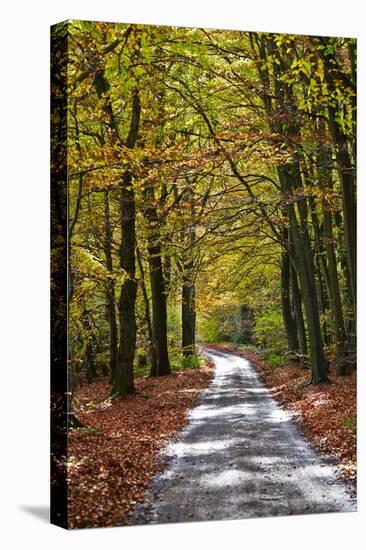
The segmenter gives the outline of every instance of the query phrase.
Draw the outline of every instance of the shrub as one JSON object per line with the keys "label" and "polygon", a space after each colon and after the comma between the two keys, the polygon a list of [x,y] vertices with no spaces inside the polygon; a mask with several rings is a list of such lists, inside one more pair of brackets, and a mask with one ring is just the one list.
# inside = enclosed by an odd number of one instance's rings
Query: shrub
{"label": "shrub", "polygon": [[263,353],[263,357],[268,366],[273,370],[274,370],[280,366],[284,363],[284,357],[275,353],[271,351],[266,351],[268,352]]}
{"label": "shrub", "polygon": [[180,348],[169,349],[170,359],[170,363],[172,372],[181,371],[186,369],[201,368],[203,360],[199,355],[194,355],[190,358],[186,358],[182,356],[182,352]]}
{"label": "shrub", "polygon": [[286,344],[286,337],[284,329],[282,316],[280,312],[272,309],[273,310],[268,310],[259,315],[256,319],[255,326],[255,331],[256,341],[263,347],[272,352],[276,355],[280,355],[286,352],[287,345]]}
{"label": "shrub", "polygon": [[356,427],[356,417],[354,416],[346,418],[343,421],[343,425],[347,428],[352,429]]}

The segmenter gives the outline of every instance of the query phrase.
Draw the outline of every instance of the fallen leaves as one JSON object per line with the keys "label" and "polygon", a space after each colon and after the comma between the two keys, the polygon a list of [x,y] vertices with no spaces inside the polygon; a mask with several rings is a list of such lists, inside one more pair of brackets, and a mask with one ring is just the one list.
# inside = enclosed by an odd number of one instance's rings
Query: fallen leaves
{"label": "fallen leaves", "polygon": [[309,370],[300,370],[298,365],[289,363],[271,371],[255,353],[244,354],[255,365],[263,382],[271,388],[273,396],[288,410],[294,414],[294,419],[311,442],[319,451],[336,459],[339,473],[356,484],[357,470],[357,437],[355,420],[356,416],[356,373],[343,377],[336,376],[331,370],[329,374],[331,384],[317,386],[309,385]]}
{"label": "fallen leaves", "polygon": [[124,400],[111,401],[104,399],[110,389],[106,379],[99,380],[78,390],[75,401],[77,416],[87,428],[72,431],[69,435],[67,470],[68,484],[69,528],[98,527],[123,524],[138,501],[142,500],[150,480],[162,466],[158,460],[161,449],[185,425],[187,412],[191,407],[199,392],[209,384],[213,373],[212,368],[208,365],[199,369],[190,369],[167,376],[158,378],[139,377],[135,380],[137,394]]}

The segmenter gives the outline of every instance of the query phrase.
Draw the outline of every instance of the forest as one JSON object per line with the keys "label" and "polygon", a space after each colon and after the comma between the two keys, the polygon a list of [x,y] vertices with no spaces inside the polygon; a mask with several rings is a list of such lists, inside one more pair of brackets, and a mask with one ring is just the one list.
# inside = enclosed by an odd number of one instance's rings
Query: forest
{"label": "forest", "polygon": [[[235,350],[264,362],[271,374],[289,363],[310,388],[334,386],[338,381],[354,379],[356,366],[356,39],[80,21],[68,21],[53,30],[54,48],[60,40],[67,40],[67,201],[67,233],[68,389],[71,427],[82,432],[89,421],[85,412],[93,394],[107,407],[133,408],[142,391],[140,384],[168,384],[177,375],[191,376],[200,389],[208,385],[212,372],[203,380],[205,369],[211,369],[205,348]],[[116,524],[118,520],[102,515],[85,522],[78,515],[72,526]],[[100,436],[97,428],[90,428],[83,441]],[[352,414],[348,428],[355,426]]]}

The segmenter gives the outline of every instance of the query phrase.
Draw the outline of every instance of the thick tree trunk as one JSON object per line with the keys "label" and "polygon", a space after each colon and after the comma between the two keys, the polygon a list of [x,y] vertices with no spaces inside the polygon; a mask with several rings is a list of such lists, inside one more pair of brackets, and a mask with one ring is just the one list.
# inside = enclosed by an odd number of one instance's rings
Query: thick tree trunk
{"label": "thick tree trunk", "polygon": [[284,322],[285,330],[287,336],[288,348],[291,357],[295,357],[298,351],[299,345],[296,323],[293,313],[291,305],[290,280],[290,259],[287,250],[283,250],[281,257],[281,298],[282,314]]}
{"label": "thick tree trunk", "polygon": [[167,375],[171,373],[168,350],[167,335],[167,302],[164,273],[162,259],[162,251],[160,241],[159,216],[156,208],[154,204],[155,201],[154,192],[151,187],[147,187],[144,192],[145,202],[146,206],[144,212],[148,228],[148,244],[147,249],[148,255],[152,309],[152,333],[153,345],[156,355],[156,368],[152,365],[151,375],[156,376]]}
{"label": "thick tree trunk", "polygon": [[[123,272],[123,277],[118,304],[118,313],[120,330],[116,369],[111,392],[112,396],[124,396],[135,393],[133,377],[133,364],[135,351],[137,331],[135,313],[135,306],[137,291],[137,283],[135,277],[135,247],[136,243],[135,210],[135,199],[133,187],[132,174],[130,170],[126,170],[123,175],[120,186],[120,216],[121,244],[119,254],[121,268]],[[95,73],[93,82],[98,96],[103,102],[103,110],[108,120],[111,141],[117,149],[122,145],[130,149],[134,148],[137,141],[140,123],[141,109],[140,95],[137,86],[132,90],[131,113],[131,120],[128,135],[124,143],[121,139],[109,94],[110,87],[103,68]]]}
{"label": "thick tree trunk", "polygon": [[190,185],[189,179],[187,179],[187,196],[189,196],[191,211],[190,223],[185,229],[182,235],[186,248],[182,258],[182,350],[183,358],[188,359],[195,355],[196,314],[195,293],[195,265],[193,248],[195,243],[196,231],[195,200]]}
{"label": "thick tree trunk", "polygon": [[[166,297],[163,288],[163,280],[161,262],[151,258],[150,278],[151,290],[153,298],[152,303],[153,334],[154,348],[156,351],[156,369],[152,369],[151,373],[152,375],[161,376],[171,374],[168,350],[167,337],[167,318]],[[155,265],[159,263],[161,265]]]}
{"label": "thick tree trunk", "polygon": [[323,340],[325,346],[329,346],[330,342],[330,336],[328,328],[327,317],[327,310],[329,310],[329,302],[327,293],[325,291],[325,285],[324,281],[323,272],[321,268],[321,263],[318,256],[316,256],[315,259],[316,287],[317,285],[319,307],[322,319],[321,324]]}
{"label": "thick tree trunk", "polygon": [[304,319],[302,309],[302,301],[301,294],[299,289],[297,275],[294,267],[291,263],[291,285],[294,314],[296,321],[298,337],[300,352],[300,368],[305,368],[307,365],[307,356],[308,352],[307,347],[306,333]]}
{"label": "thick tree trunk", "polygon": [[136,331],[135,306],[137,291],[137,285],[135,277],[135,250],[136,240],[135,217],[135,205],[134,192],[132,186],[132,175],[128,170],[123,177],[120,193],[121,228],[122,236],[120,250],[120,266],[123,271],[123,277],[118,305],[120,332],[118,355],[118,364],[111,393],[123,396],[127,394],[134,394],[135,390],[133,378],[133,364],[136,342]]}
{"label": "thick tree trunk", "polygon": [[301,285],[309,337],[310,355],[310,364],[312,372],[312,382],[315,384],[327,382],[326,366],[323,348],[323,341],[322,341],[316,285],[313,267],[304,255],[312,253],[308,246],[303,247],[305,243],[298,226],[295,226],[292,230],[294,236],[295,262]]}
{"label": "thick tree trunk", "polygon": [[152,245],[151,241],[148,247],[150,274],[150,280],[152,300],[152,329],[154,345],[156,352],[156,376],[167,375],[171,373],[168,351],[167,338],[167,313],[164,276],[161,255],[161,248],[159,244]]}
{"label": "thick tree trunk", "polygon": [[82,322],[86,343],[84,356],[85,374],[87,383],[91,383],[97,376],[95,361],[95,356],[93,343],[92,330],[91,324],[88,315],[87,311],[83,311],[82,316]]}
{"label": "thick tree trunk", "polygon": [[182,349],[183,357],[189,359],[195,354],[195,330],[196,324],[195,301],[195,287],[193,278],[193,262],[190,260],[189,262],[185,263],[183,267],[184,271],[182,289]]}
{"label": "thick tree trunk", "polygon": [[112,385],[115,374],[117,368],[118,354],[118,330],[116,314],[115,303],[115,294],[114,281],[108,281],[106,287],[107,311],[108,320],[109,328],[109,381]]}
{"label": "thick tree trunk", "polygon": [[141,254],[139,247],[137,246],[136,250],[138,263],[141,276],[141,284],[142,292],[144,300],[145,308],[145,318],[148,330],[149,346],[150,372],[150,376],[157,376],[157,360],[156,349],[154,341],[152,324],[150,312],[150,304],[145,281],[145,272],[143,266]]}
{"label": "thick tree trunk", "polygon": [[109,190],[105,190],[104,195],[104,250],[107,269],[110,275],[106,283],[106,305],[109,328],[109,381],[112,385],[117,367],[118,353],[118,332],[115,302],[115,285],[113,275],[113,267],[112,244],[113,233],[110,221]]}
{"label": "thick tree trunk", "polygon": [[86,370],[86,378],[88,383],[91,383],[97,376],[93,346],[91,337],[88,337],[85,354]]}

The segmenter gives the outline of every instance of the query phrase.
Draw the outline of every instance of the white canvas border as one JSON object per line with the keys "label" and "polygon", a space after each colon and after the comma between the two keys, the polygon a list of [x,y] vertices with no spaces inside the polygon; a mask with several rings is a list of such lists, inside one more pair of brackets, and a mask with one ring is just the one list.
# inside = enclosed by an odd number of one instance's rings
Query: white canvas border
{"label": "white canvas border", "polygon": [[[2,536],[7,538],[6,548],[36,547],[40,549],[99,548],[103,545],[122,545],[129,548],[175,548],[223,547],[301,549],[329,547],[333,549],[359,548],[365,514],[365,453],[360,452],[359,512],[355,514],[339,514],[192,524],[88,530],[68,533],[48,524],[21,508],[26,506],[43,507],[48,504],[48,487],[49,295],[48,291],[49,203],[49,25],[68,18],[269,31],[358,37],[359,66],[359,152],[366,150],[365,135],[365,57],[366,36],[361,2],[320,1],[310,0],[303,2],[262,0],[259,4],[242,0],[172,2],[139,0],[129,4],[119,1],[97,0],[44,3],[39,2],[12,1],[2,11],[1,107],[3,111],[1,128],[2,146],[2,217],[2,270],[2,336],[1,359],[3,420],[2,447]],[[359,418],[365,419],[365,340],[363,336],[366,299],[362,286],[366,263],[361,249],[366,241],[365,217],[361,215],[365,204],[365,168],[362,153],[359,159],[359,328]],[[360,422],[359,446],[366,449]]]}

